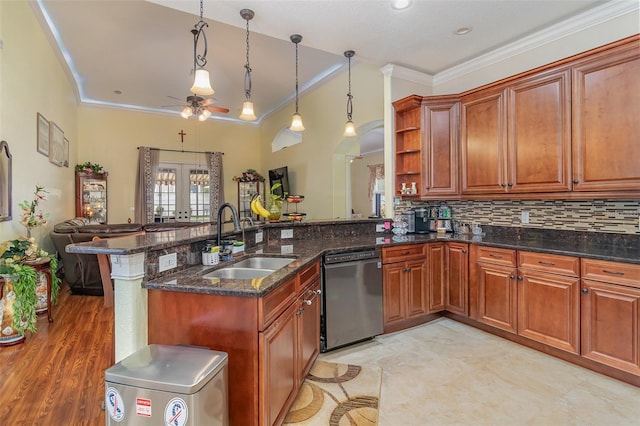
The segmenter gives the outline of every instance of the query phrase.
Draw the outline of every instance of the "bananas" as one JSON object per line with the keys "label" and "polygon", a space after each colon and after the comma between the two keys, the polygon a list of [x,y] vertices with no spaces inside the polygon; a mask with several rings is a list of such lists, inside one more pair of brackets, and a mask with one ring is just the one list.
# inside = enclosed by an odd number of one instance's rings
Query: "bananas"
{"label": "bananas", "polygon": [[269,212],[262,204],[260,195],[256,195],[252,200],[250,204],[250,207],[253,213],[261,216],[268,219],[270,217],[270,213]]}

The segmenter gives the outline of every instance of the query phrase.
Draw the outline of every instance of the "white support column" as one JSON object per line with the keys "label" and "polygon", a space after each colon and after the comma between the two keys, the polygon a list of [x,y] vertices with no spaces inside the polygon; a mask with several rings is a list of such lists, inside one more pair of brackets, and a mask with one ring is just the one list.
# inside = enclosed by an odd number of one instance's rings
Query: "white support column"
{"label": "white support column", "polygon": [[144,275],[144,268],[145,252],[128,255],[110,255],[112,269],[111,276],[114,280],[114,330],[115,362],[120,361],[148,344],[148,319],[147,290],[141,286]]}

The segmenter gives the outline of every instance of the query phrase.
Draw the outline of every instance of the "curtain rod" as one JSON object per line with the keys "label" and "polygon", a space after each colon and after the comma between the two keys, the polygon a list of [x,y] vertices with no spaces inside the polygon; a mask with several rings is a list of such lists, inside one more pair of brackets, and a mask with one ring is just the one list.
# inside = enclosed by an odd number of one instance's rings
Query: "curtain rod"
{"label": "curtain rod", "polygon": [[[150,147],[151,150],[162,151],[170,152],[187,153],[197,153],[195,154],[203,153],[205,154],[210,153],[214,153],[216,152],[206,151],[200,151],[184,150],[166,149],[156,148]],[[141,147],[137,147],[138,151]],[[222,156],[223,155],[225,153],[221,152]]]}

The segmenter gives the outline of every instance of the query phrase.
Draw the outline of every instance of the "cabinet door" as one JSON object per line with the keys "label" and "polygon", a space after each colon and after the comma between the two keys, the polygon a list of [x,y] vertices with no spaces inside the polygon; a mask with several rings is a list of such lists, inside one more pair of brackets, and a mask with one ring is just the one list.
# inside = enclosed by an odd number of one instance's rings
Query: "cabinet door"
{"label": "cabinet door", "polygon": [[459,195],[459,161],[458,157],[459,133],[459,101],[455,98],[445,100],[432,100],[423,102],[424,107],[425,139],[422,150],[424,163],[422,172],[423,178],[423,196]]}
{"label": "cabinet door", "polygon": [[573,68],[572,119],[573,175],[573,191],[630,190],[640,190],[640,127],[637,122],[640,115],[640,55],[636,41],[601,53],[577,64]]}
{"label": "cabinet door", "polygon": [[543,192],[566,191],[571,190],[571,139],[570,135],[571,123],[570,102],[571,98],[570,69],[553,70],[519,81],[508,89],[508,108],[507,113],[508,125],[508,171],[507,188],[508,192]]}
{"label": "cabinet door", "polygon": [[297,352],[297,327],[296,314],[298,306],[294,303],[263,332],[259,333],[260,363],[260,402],[261,412],[260,425],[271,425],[280,423],[285,415],[284,409],[294,397],[297,390],[296,358]]}
{"label": "cabinet door", "polygon": [[103,224],[107,222],[107,180],[108,172],[96,174],[92,173],[76,172],[76,216],[88,218],[91,222]]}
{"label": "cabinet door", "polygon": [[463,194],[501,193],[505,191],[506,185],[507,149],[506,118],[506,98],[504,90],[492,90],[478,93],[462,98],[461,103],[461,189]]}
{"label": "cabinet door", "polygon": [[468,299],[468,245],[460,243],[447,243],[445,248],[446,250],[446,278],[445,276],[446,290],[445,307],[447,311],[466,316],[469,316]]}
{"label": "cabinet door", "polygon": [[580,322],[580,287],[579,278],[562,276],[534,271],[523,273],[518,279],[518,334],[545,344],[574,353],[579,353]]}
{"label": "cabinet door", "polygon": [[477,279],[478,293],[478,320],[487,324],[513,333],[517,333],[517,301],[516,268],[482,263],[478,265],[478,275]]}
{"label": "cabinet door", "polygon": [[404,276],[406,273],[406,268],[404,262],[400,262],[383,265],[383,309],[384,323],[385,327],[390,324],[403,320],[406,316],[406,303],[404,303],[406,290],[403,284]]}
{"label": "cabinet door", "polygon": [[446,295],[445,282],[445,243],[433,243],[425,245],[427,252],[427,268],[426,268],[428,295],[428,313],[433,313],[445,310],[445,299]]}
{"label": "cabinet door", "polygon": [[582,279],[581,331],[581,353],[585,357],[637,375],[640,374],[640,289]]}
{"label": "cabinet door", "polygon": [[406,318],[410,318],[423,315],[427,312],[427,293],[428,289],[427,283],[426,262],[423,260],[417,260],[415,261],[409,261],[405,263],[405,271],[403,277],[403,284],[406,289],[406,298],[404,302],[406,305]]}
{"label": "cabinet door", "polygon": [[298,353],[299,357],[298,362],[299,369],[298,374],[298,383],[301,383],[307,375],[319,353],[320,347],[320,280],[316,279],[312,284],[302,291],[299,309],[296,314],[298,318]]}

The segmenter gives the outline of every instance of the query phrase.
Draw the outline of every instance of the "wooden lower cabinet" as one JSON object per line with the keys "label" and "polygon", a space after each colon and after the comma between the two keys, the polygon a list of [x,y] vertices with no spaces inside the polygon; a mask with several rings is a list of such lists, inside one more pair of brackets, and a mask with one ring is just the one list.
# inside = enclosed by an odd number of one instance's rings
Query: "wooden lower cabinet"
{"label": "wooden lower cabinet", "polygon": [[640,375],[640,266],[603,261],[582,259],[581,310],[581,344],[583,357],[599,362],[636,375]]}
{"label": "wooden lower cabinet", "polygon": [[477,266],[477,275],[476,279],[477,291],[477,315],[476,319],[484,323],[509,332],[517,333],[517,292],[516,279],[517,269],[514,267],[480,263]]}
{"label": "wooden lower cabinet", "polygon": [[445,263],[446,267],[445,276],[446,287],[445,304],[445,310],[465,316],[469,316],[468,289],[468,273],[469,261],[468,244],[464,243],[447,242],[445,248]]}
{"label": "wooden lower cabinet", "polygon": [[446,271],[445,260],[445,243],[439,243],[431,243],[425,245],[425,249],[427,261],[427,269],[426,271],[428,283],[428,313],[442,312],[445,308],[446,289],[445,276]]}
{"label": "wooden lower cabinet", "polygon": [[286,414],[283,410],[295,397],[298,387],[298,375],[296,369],[297,343],[297,314],[298,308],[294,303],[283,313],[263,332],[259,333],[260,369],[260,376],[259,383],[260,389],[261,425],[271,425],[281,423]]}
{"label": "wooden lower cabinet", "polygon": [[149,343],[176,345],[193,345],[206,347],[228,353],[229,393],[230,425],[271,426],[282,422],[295,398],[305,376],[319,353],[320,335],[320,300],[319,296],[320,284],[319,263],[315,263],[261,298],[153,290],[148,290]]}

